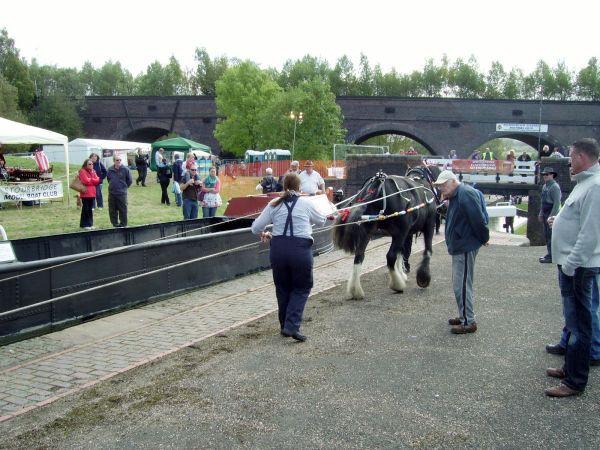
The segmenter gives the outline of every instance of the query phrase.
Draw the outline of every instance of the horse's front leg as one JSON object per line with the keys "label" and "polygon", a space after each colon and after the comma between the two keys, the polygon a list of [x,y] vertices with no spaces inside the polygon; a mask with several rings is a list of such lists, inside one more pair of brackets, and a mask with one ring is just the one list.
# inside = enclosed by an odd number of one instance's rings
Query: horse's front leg
{"label": "horse's front leg", "polygon": [[[394,234],[392,237],[392,243],[386,255],[387,265],[390,277],[389,286],[392,290],[399,292],[403,292],[406,287],[407,276],[403,269],[403,257],[404,259],[403,250],[404,242],[407,237],[405,233],[400,234]],[[398,258],[399,253],[402,257],[402,258]]]}
{"label": "horse's front leg", "polygon": [[425,288],[429,286],[431,279],[429,265],[432,254],[433,243],[432,244],[435,227],[435,216],[430,216],[428,222],[422,232],[424,240],[424,248],[423,257],[417,270],[417,274],[416,278],[418,286],[422,288]]}
{"label": "horse's front leg", "polygon": [[404,271],[406,274],[410,273],[410,266],[409,259],[412,252],[413,235],[409,235],[405,238],[402,251],[402,260],[404,264]]}
{"label": "horse's front leg", "polygon": [[370,237],[368,236],[361,236],[360,241],[356,248],[353,267],[350,277],[347,284],[347,295],[349,299],[364,299],[364,292],[362,288],[360,279],[362,264],[364,260],[365,253]]}

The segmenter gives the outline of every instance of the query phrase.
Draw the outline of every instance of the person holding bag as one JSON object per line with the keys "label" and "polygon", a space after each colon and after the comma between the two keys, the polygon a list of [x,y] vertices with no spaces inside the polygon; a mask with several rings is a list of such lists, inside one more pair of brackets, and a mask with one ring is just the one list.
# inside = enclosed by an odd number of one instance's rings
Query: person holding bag
{"label": "person holding bag", "polygon": [[93,167],[94,163],[90,158],[84,160],[83,164],[79,172],[79,178],[82,184],[86,187],[86,191],[80,193],[80,196],[82,203],[80,222],[80,227],[89,230],[93,229],[93,205],[96,198],[96,186],[101,182]]}
{"label": "person holding bag", "polygon": [[216,174],[216,167],[210,167],[209,176],[204,179],[202,190],[204,195],[201,201],[202,205],[203,217],[215,217],[218,206],[221,206],[222,202],[219,192],[220,192],[220,182]]}

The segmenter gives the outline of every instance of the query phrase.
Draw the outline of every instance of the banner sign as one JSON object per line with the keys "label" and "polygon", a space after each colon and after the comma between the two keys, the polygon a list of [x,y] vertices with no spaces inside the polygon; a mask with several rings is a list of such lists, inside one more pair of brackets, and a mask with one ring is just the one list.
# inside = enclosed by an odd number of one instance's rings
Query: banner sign
{"label": "banner sign", "polygon": [[0,202],[15,201],[27,201],[44,199],[61,198],[63,197],[63,189],[62,182],[51,182],[31,183],[27,182],[13,183],[4,183],[0,184]]}
{"label": "banner sign", "polygon": [[548,124],[531,124],[509,123],[496,123],[496,131],[505,132],[528,132],[539,133],[537,132],[548,133]]}
{"label": "banner sign", "polygon": [[114,152],[112,149],[103,149],[102,152],[102,157],[105,158],[112,157]]}
{"label": "banner sign", "polygon": [[455,173],[491,173],[508,174],[513,172],[514,166],[511,161],[499,160],[452,160],[452,171]]}

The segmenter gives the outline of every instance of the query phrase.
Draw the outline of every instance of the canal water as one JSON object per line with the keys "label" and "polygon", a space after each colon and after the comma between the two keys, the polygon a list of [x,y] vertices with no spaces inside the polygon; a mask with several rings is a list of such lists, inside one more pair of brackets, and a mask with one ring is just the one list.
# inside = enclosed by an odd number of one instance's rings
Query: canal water
{"label": "canal water", "polygon": [[[502,227],[505,223],[505,217],[491,217],[490,220],[489,228],[494,231],[501,232],[506,232],[506,228]],[[527,223],[527,218],[523,217],[515,216],[513,225],[514,229],[516,229],[523,224]]]}

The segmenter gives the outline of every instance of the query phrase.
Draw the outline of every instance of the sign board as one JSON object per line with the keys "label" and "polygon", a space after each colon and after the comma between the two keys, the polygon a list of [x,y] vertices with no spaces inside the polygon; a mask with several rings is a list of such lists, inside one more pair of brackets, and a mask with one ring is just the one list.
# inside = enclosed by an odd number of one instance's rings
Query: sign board
{"label": "sign board", "polygon": [[102,149],[102,157],[105,158],[112,157],[113,155],[113,150],[111,149]]}
{"label": "sign board", "polygon": [[31,182],[5,183],[0,184],[0,202],[15,201],[28,201],[44,199],[61,198],[63,197],[63,187],[62,182],[59,181],[55,182],[43,182],[35,183]]}
{"label": "sign board", "polygon": [[499,160],[452,160],[452,171],[455,173],[498,173],[503,174],[512,173],[514,169],[514,165],[511,161]]}
{"label": "sign board", "polygon": [[503,132],[524,132],[539,133],[537,132],[548,133],[548,124],[532,124],[510,123],[496,123],[496,131]]}

